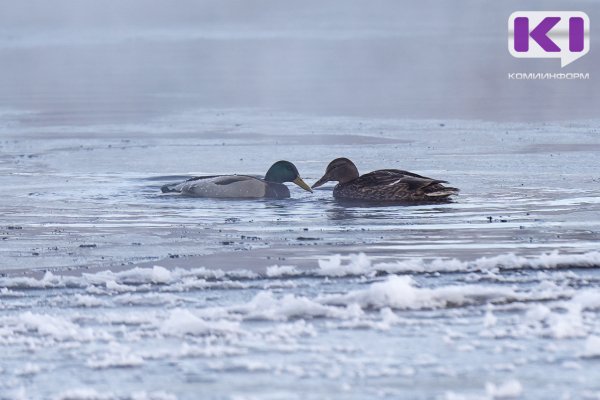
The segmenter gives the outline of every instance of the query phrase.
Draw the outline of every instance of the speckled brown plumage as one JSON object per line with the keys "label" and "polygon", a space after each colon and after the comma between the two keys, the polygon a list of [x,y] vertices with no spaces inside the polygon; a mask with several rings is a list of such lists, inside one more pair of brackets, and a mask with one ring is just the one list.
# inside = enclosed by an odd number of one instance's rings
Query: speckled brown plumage
{"label": "speckled brown plumage", "polygon": [[458,188],[448,187],[443,185],[447,181],[430,178],[406,171],[393,169],[378,170],[359,176],[358,171],[351,160],[344,158],[339,158],[332,161],[328,166],[325,175],[312,186],[317,187],[328,181],[339,181],[333,191],[334,197],[340,199],[368,201],[397,202],[427,202],[436,203],[449,201],[450,196],[458,194]]}

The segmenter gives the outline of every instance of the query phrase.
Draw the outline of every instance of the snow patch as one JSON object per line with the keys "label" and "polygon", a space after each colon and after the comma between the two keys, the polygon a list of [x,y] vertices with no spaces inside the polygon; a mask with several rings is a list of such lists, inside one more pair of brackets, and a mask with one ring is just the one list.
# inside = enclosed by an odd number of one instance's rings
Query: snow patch
{"label": "snow patch", "polygon": [[490,382],[486,383],[486,391],[487,395],[494,399],[513,399],[517,398],[522,395],[523,389],[522,385],[517,379],[512,379],[498,385]]}
{"label": "snow patch", "polygon": [[239,323],[235,321],[219,320],[216,321],[203,319],[198,317],[188,310],[178,308],[170,311],[168,317],[160,323],[160,331],[165,334],[175,336],[196,335],[219,334],[236,333],[240,331]]}
{"label": "snow patch", "polygon": [[100,393],[94,389],[88,388],[77,388],[75,389],[70,389],[66,391],[60,393],[54,397],[54,400],[111,400],[115,398],[114,394],[108,393]]}
{"label": "snow patch", "polygon": [[100,392],[91,388],[77,388],[64,391],[51,398],[54,400],[129,400],[177,400],[176,396],[167,392],[161,391],[154,392],[138,391],[134,392],[129,395],[119,395],[109,392]]}
{"label": "snow patch", "polygon": [[363,275],[376,272],[372,268],[370,259],[363,253],[353,254],[348,255],[349,261],[346,265],[342,263],[342,256],[338,254],[332,256],[326,260],[318,260],[319,269],[316,270],[316,274],[320,275],[336,277],[355,275]]}
{"label": "snow patch", "polygon": [[[349,256],[352,260],[358,257],[361,262],[357,265],[351,261],[347,268],[356,274],[371,272],[407,273],[442,272],[493,272],[498,270],[531,269],[589,268],[600,267],[600,251],[593,251],[580,254],[561,254],[556,250],[549,253],[545,253],[535,256],[519,256],[512,253],[489,257],[483,257],[470,261],[462,261],[455,258],[437,258],[429,260],[412,258],[407,260],[401,260],[394,262],[387,262],[371,264],[367,256],[363,254]],[[335,255],[325,262],[329,269],[339,274],[343,269],[340,255]],[[320,272],[323,272],[323,268],[319,262]],[[359,270],[363,265],[364,271]]]}
{"label": "snow patch", "polygon": [[488,302],[496,300],[504,300],[518,297],[511,288],[497,288],[486,286],[471,285],[438,287],[433,289],[416,287],[415,281],[409,276],[401,276],[391,275],[384,281],[373,283],[366,289],[352,291],[346,294],[336,295],[329,295],[322,297],[322,302],[326,304],[336,304],[341,305],[351,303],[355,303],[364,308],[378,308],[389,307],[393,309],[428,309],[443,308],[468,304]]}
{"label": "snow patch", "polygon": [[588,358],[596,358],[600,357],[600,336],[589,336],[586,340],[583,353],[582,352],[581,357]]}
{"label": "snow patch", "polygon": [[76,294],[73,299],[73,305],[80,307],[99,307],[107,305],[104,301],[95,296]]}
{"label": "snow patch", "polygon": [[282,266],[275,265],[267,267],[266,272],[266,276],[269,277],[295,276],[300,275],[302,271],[298,271],[295,266]]}
{"label": "snow patch", "polygon": [[20,315],[20,320],[24,325],[27,330],[34,331],[41,335],[45,335],[50,336],[58,340],[67,340],[71,339],[78,340],[92,340],[94,337],[93,333],[91,329],[82,329],[77,325],[61,317],[43,314],[36,314],[28,311]]}
{"label": "snow patch", "polygon": [[144,359],[138,355],[132,353],[131,349],[126,346],[121,345],[115,342],[110,342],[101,356],[94,356],[87,361],[86,365],[91,368],[95,369],[118,368],[127,368],[140,366],[144,363]]}
{"label": "snow patch", "polygon": [[287,294],[280,298],[276,298],[271,291],[265,291],[259,293],[250,301],[246,304],[232,307],[231,311],[244,314],[246,319],[286,320],[290,318],[306,318],[325,317],[342,319],[355,318],[360,318],[363,314],[362,310],[356,305],[350,304],[345,307],[332,307],[306,297]]}

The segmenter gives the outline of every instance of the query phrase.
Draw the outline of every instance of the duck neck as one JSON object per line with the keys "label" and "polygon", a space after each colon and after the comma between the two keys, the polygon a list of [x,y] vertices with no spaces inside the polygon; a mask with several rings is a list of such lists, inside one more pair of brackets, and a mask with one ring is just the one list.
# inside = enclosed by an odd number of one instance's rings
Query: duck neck
{"label": "duck neck", "polygon": [[344,184],[352,181],[358,178],[359,177],[359,173],[355,165],[351,164],[352,165],[346,165],[340,175],[338,180],[339,184]]}

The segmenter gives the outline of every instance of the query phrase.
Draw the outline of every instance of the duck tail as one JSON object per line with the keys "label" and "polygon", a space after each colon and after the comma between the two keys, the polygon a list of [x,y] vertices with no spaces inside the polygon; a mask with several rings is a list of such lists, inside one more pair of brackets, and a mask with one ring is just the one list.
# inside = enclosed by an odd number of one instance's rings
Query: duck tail
{"label": "duck tail", "polygon": [[448,197],[452,195],[456,195],[458,194],[460,190],[456,188],[450,187],[443,187],[427,193],[425,193],[425,196],[432,198],[437,198],[439,199]]}
{"label": "duck tail", "polygon": [[166,184],[161,187],[161,192],[164,193],[168,193],[179,192],[181,191],[177,189],[177,186],[180,184]]}

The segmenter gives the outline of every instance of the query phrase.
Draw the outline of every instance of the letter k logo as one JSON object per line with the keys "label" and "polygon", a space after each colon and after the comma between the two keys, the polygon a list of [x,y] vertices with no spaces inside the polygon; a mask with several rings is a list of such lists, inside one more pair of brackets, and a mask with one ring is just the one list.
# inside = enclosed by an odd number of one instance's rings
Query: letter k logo
{"label": "letter k logo", "polygon": [[546,17],[529,33],[529,18],[525,17],[519,17],[514,19],[515,28],[514,29],[515,41],[515,50],[518,52],[527,52],[529,49],[529,37],[536,41],[545,52],[559,52],[562,50],[547,36],[548,32],[562,19],[559,17]]}
{"label": "letter k logo", "polygon": [[590,48],[590,24],[589,17],[581,11],[516,11],[509,17],[508,26],[508,50],[513,57],[520,58],[561,58],[561,67],[565,66],[588,53]]}

